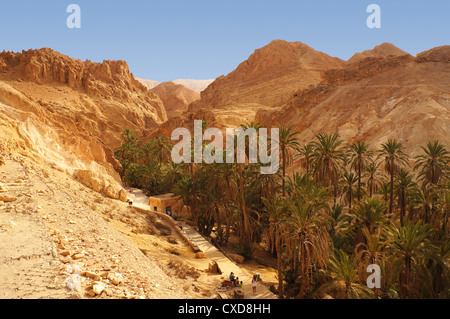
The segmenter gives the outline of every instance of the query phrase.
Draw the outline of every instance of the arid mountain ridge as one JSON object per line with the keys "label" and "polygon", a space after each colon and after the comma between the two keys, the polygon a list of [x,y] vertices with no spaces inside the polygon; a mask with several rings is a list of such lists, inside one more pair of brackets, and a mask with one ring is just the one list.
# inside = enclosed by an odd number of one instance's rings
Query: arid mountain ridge
{"label": "arid mountain ridge", "polygon": [[218,127],[237,126],[246,122],[256,121],[268,127],[291,126],[300,133],[300,142],[308,142],[320,131],[338,132],[348,143],[363,138],[376,147],[390,138],[401,139],[410,152],[414,153],[429,140],[438,139],[446,145],[450,145],[450,63],[450,45],[436,47],[413,56],[389,43],[384,43],[372,49],[357,53],[347,61],[334,58],[298,42],[291,43],[277,40],[258,50],[228,75],[220,77],[201,93],[201,99],[191,104],[188,111],[182,117],[170,119],[160,132],[167,135],[174,126],[192,127],[191,119],[206,119]]}
{"label": "arid mountain ridge", "polygon": [[326,70],[321,75],[320,84],[297,90],[280,109],[269,112],[258,112],[255,119],[268,126],[275,127],[280,125],[291,126],[300,133],[302,143],[312,139],[313,135],[323,131],[338,132],[345,141],[353,142],[362,138],[376,147],[390,138],[400,139],[411,153],[419,152],[419,147],[429,141],[437,139],[446,145],[450,145],[450,90],[448,85],[450,81],[450,46],[438,47],[421,53],[414,57],[408,54],[393,54],[390,46],[387,55],[369,53],[366,58],[351,58],[344,68]]}
{"label": "arid mountain ridge", "polygon": [[120,144],[120,134],[124,128],[130,128],[141,138],[145,139],[158,135],[169,135],[175,127],[193,128],[193,120],[203,119],[220,128],[238,125],[255,120],[269,127],[288,125],[301,132],[300,139],[304,143],[323,130],[337,132],[349,142],[362,138],[375,145],[389,138],[399,138],[409,147],[417,147],[430,139],[438,138],[445,144],[449,143],[450,117],[449,113],[450,97],[450,46],[438,47],[421,53],[414,57],[391,44],[384,43],[372,49],[357,53],[347,61],[317,51],[303,43],[277,40],[257,50],[228,75],[219,77],[199,94],[181,85],[170,82],[162,83],[150,90],[135,78],[124,61],[105,61],[98,63],[74,59],[47,48],[19,53],[6,52],[0,53],[0,128],[9,136],[26,141],[22,148],[31,150],[59,169],[71,171],[84,169],[111,176],[120,183],[117,172],[120,168],[112,153]]}
{"label": "arid mountain ridge", "polygon": [[162,82],[158,82],[158,81],[139,78],[135,78],[143,84],[150,90],[159,85],[163,83],[172,82],[178,85],[182,85],[187,88],[191,90],[199,93],[202,91],[214,81],[214,80],[204,80],[182,79],[177,79],[172,81]]}

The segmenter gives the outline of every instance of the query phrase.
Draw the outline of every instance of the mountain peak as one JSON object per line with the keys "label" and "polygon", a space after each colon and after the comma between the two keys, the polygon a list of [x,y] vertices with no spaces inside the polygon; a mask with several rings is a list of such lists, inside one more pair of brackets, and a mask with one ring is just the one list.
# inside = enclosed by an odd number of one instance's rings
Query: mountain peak
{"label": "mountain peak", "polygon": [[149,90],[157,95],[158,95],[163,102],[166,112],[169,118],[174,117],[182,113],[187,110],[189,104],[194,102],[200,99],[200,93],[192,90],[188,88],[181,84],[177,84],[171,81],[167,82],[164,82]]}
{"label": "mountain peak", "polygon": [[178,79],[171,81],[176,84],[180,84],[188,88],[189,89],[199,93],[208,87],[214,80],[212,79],[203,80],[185,79]]}
{"label": "mountain peak", "polygon": [[395,56],[408,55],[410,54],[406,52],[397,47],[391,43],[385,42],[383,43],[378,45],[373,48],[374,49],[367,50],[360,52],[355,53],[348,61],[350,63],[358,62],[359,61],[369,57],[378,57]]}

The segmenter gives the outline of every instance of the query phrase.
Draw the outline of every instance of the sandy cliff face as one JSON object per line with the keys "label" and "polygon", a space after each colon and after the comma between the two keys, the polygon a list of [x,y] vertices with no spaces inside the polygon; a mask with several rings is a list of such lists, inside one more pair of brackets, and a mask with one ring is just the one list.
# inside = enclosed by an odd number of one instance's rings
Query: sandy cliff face
{"label": "sandy cliff face", "polygon": [[300,138],[304,142],[311,140],[315,134],[322,131],[339,132],[342,138],[350,142],[363,139],[376,146],[390,138],[398,138],[414,153],[429,140],[439,140],[448,146],[450,145],[450,65],[450,46],[443,46],[418,54],[415,58],[407,54],[403,55],[371,56],[361,59],[356,59],[343,68],[323,72],[321,83],[298,91],[290,96],[290,99],[281,110],[274,110],[270,112],[258,112],[256,120],[270,127],[286,126],[290,125],[301,132]]}
{"label": "sandy cliff face", "polygon": [[130,72],[127,63],[123,61],[106,61],[102,63],[84,62],[63,55],[50,49],[24,51],[20,53],[4,52],[0,54],[0,129],[11,138],[9,142],[3,140],[4,144],[25,143],[23,150],[32,156],[48,162],[52,166],[71,172],[79,169],[92,171],[94,174],[107,175],[118,181],[119,163],[113,158],[113,152],[120,144],[120,134],[126,128],[132,128],[140,138],[147,136],[168,118],[161,100],[136,80]]}
{"label": "sandy cliff face", "polygon": [[171,82],[164,82],[150,90],[152,92],[159,96],[163,102],[167,115],[169,118],[180,115],[188,109],[188,105],[200,99],[200,93],[194,91],[182,85]]}

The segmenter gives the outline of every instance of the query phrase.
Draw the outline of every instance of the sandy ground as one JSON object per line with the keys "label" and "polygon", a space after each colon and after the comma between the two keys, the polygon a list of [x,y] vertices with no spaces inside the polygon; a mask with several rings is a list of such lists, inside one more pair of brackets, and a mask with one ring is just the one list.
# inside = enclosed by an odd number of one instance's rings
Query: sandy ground
{"label": "sandy ground", "polygon": [[[205,286],[195,280],[199,270],[192,271],[192,277],[183,273],[187,269],[182,262],[184,254],[194,256],[190,251],[163,221],[153,220],[129,207],[124,203],[107,198],[85,187],[61,172],[36,165],[24,158],[7,159],[5,165],[0,166],[0,180],[6,190],[0,194],[16,200],[9,202],[0,202],[0,298],[10,299],[21,298],[214,298],[214,285]],[[96,296],[92,288],[96,285],[103,287],[102,292]],[[72,281],[79,284],[70,289]],[[74,273],[75,266],[79,266],[79,271]]]}

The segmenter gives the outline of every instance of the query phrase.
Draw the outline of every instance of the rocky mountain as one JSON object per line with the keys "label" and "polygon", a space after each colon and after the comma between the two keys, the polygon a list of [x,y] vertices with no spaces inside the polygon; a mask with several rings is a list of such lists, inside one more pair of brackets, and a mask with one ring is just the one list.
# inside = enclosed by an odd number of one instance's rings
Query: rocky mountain
{"label": "rocky mountain", "polygon": [[[175,79],[177,80],[170,81],[168,82],[172,82],[175,84],[182,85],[191,90],[199,93],[202,91],[214,81],[213,79],[207,80],[203,80],[183,79]],[[139,81],[143,84],[150,90],[162,83],[161,82],[145,79],[137,78],[135,79]]]}
{"label": "rocky mountain", "polygon": [[160,82],[152,80],[145,79],[139,78],[135,78],[150,90],[154,88],[155,87],[160,84]]}
{"label": "rocky mountain", "polygon": [[214,80],[213,79],[203,80],[183,79],[177,79],[171,82],[182,85],[194,91],[199,93],[206,89]]}
{"label": "rocky mountain", "polygon": [[120,134],[126,128],[132,129],[140,137],[148,136],[151,132],[168,119],[161,99],[136,80],[124,61],[104,61],[100,63],[94,63],[88,60],[84,62],[64,55],[47,48],[43,49],[24,51],[20,53],[8,52],[0,52],[0,129],[2,136],[1,147],[6,154],[9,149],[19,149],[28,156],[41,160],[58,169],[69,173],[84,172],[78,177],[84,180],[86,176],[91,177],[87,183],[96,185],[105,193],[108,185],[115,185],[115,193],[110,190],[117,198],[120,180],[117,172],[120,168],[112,153],[121,143]]}
{"label": "rocky mountain", "polygon": [[292,93],[300,88],[305,88],[310,85],[318,84],[321,80],[321,73],[329,69],[342,68],[347,62],[318,51],[300,42],[288,42],[281,40],[275,40],[266,46],[256,50],[247,60],[243,62],[233,71],[227,75],[219,77],[201,93],[201,100],[191,104],[190,111],[196,111],[202,109],[211,109],[219,122],[236,126],[244,122],[253,120],[257,111],[269,111],[281,107]]}
{"label": "rocky mountain", "polygon": [[200,93],[199,93],[188,88],[183,85],[172,82],[164,82],[149,90],[154,93],[160,97],[163,102],[167,115],[169,118],[180,115],[188,109],[188,105],[200,99]]}
{"label": "rocky mountain", "polygon": [[[315,134],[322,131],[337,132],[350,143],[362,138],[376,147],[390,138],[400,139],[412,154],[429,140],[437,139],[450,147],[450,46],[442,46],[421,53],[414,57],[408,54],[381,54],[363,53],[368,57],[354,56],[345,67],[328,70],[322,73],[320,83],[304,88],[299,88],[295,93],[290,95],[283,108],[256,113],[256,120],[269,127],[290,126],[301,133],[300,138],[303,143],[311,140]],[[399,53],[398,49],[389,51]]]}
{"label": "rocky mountain", "polygon": [[408,55],[410,54],[398,48],[392,44],[390,43],[383,43],[379,45],[370,50],[366,50],[361,52],[355,53],[348,61],[349,63],[353,63],[364,59],[368,57],[378,57],[397,56]]}

